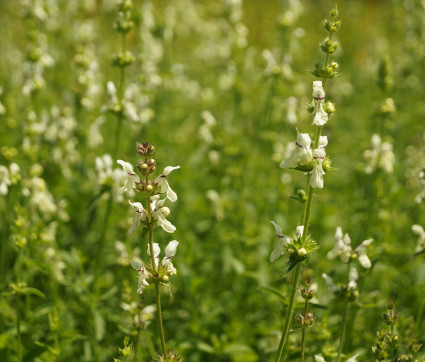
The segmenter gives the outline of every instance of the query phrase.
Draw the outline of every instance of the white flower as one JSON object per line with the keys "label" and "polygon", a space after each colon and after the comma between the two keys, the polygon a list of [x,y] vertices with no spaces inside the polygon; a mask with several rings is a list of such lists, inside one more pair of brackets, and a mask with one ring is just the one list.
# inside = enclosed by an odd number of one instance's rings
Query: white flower
{"label": "white flower", "polygon": [[277,259],[282,255],[283,255],[285,248],[290,241],[291,241],[287,236],[283,235],[281,227],[273,221],[271,221],[271,222],[275,228],[277,237],[278,237],[278,241],[275,248],[272,252],[270,256],[270,261],[273,262]]}
{"label": "white flower", "polygon": [[162,193],[166,193],[167,198],[171,201],[174,202],[177,200],[177,196],[175,192],[171,189],[169,185],[166,177],[174,170],[180,168],[180,166],[173,167],[171,166],[166,166],[162,174],[157,177],[154,181],[160,188],[160,192]]}
{"label": "white flower", "polygon": [[315,361],[316,362],[326,362],[326,360],[320,355],[314,355]]}
{"label": "white flower", "polygon": [[324,99],[325,97],[325,93],[321,81],[314,81],[313,84],[313,96],[315,104],[314,118],[312,123],[313,125],[322,126],[328,121],[328,115],[323,108]]}
{"label": "white flower", "polygon": [[339,256],[342,262],[344,263],[348,263],[351,257],[352,250],[351,245],[351,240],[348,234],[343,235],[341,227],[337,227],[336,233],[335,236],[336,243],[334,247],[331,251],[328,252],[327,257],[330,259],[332,259],[338,256]]}
{"label": "white flower", "polygon": [[349,290],[353,290],[357,288],[357,280],[359,279],[359,275],[357,269],[354,267],[350,267],[348,278],[348,288]]}
{"label": "white flower", "polygon": [[162,265],[166,266],[170,274],[176,274],[177,272],[173,265],[171,261],[172,257],[174,257],[176,253],[178,244],[179,244],[178,241],[174,240],[167,245],[164,252],[165,256],[162,261]]}
{"label": "white flower", "polygon": [[371,174],[376,168],[380,168],[389,174],[393,172],[393,166],[395,158],[392,145],[388,142],[383,142],[378,134],[373,134],[371,142],[371,149],[364,151],[363,155],[366,162],[365,171],[367,174]]}
{"label": "white flower", "polygon": [[335,293],[338,289],[334,283],[333,282],[331,278],[325,273],[323,273],[322,276],[325,280],[327,285],[328,285]]}
{"label": "white flower", "polygon": [[[161,251],[159,246],[158,243],[153,243],[153,251],[154,255],[155,265],[158,265],[159,259],[159,255]],[[147,248],[147,253],[149,257],[151,257],[151,253],[150,246],[148,243]]]}
{"label": "white flower", "polygon": [[412,225],[412,230],[415,234],[419,236],[417,245],[415,251],[415,253],[420,253],[425,250],[425,232],[422,226],[415,224],[416,225]]}
{"label": "white flower", "polygon": [[1,165],[0,168],[0,194],[2,195],[6,195],[8,192],[8,186],[11,185],[11,182],[9,178],[9,171],[6,166]]}
{"label": "white flower", "polygon": [[351,245],[351,240],[348,234],[343,235],[341,227],[337,227],[335,237],[336,243],[333,249],[327,253],[327,257],[332,259],[338,256],[343,263],[349,263],[353,255],[356,254],[361,265],[366,269],[371,268],[372,264],[366,253],[366,247],[370,245],[373,241],[373,239],[369,239],[365,240],[353,251]]}
{"label": "white flower", "polygon": [[309,172],[312,176],[311,181],[311,187],[314,188],[318,188],[322,189],[324,184],[323,175],[326,173],[323,171],[322,164],[323,160],[326,156],[326,152],[324,148],[319,148],[315,150],[314,149],[313,156],[313,170]]}
{"label": "white flower", "polygon": [[373,241],[373,239],[367,239],[362,242],[354,251],[358,255],[358,259],[360,263],[363,267],[367,269],[371,268],[372,265],[370,260],[367,255],[365,250],[367,246],[371,244]]}
{"label": "white flower", "polygon": [[137,292],[138,294],[142,294],[144,289],[149,285],[147,279],[151,277],[151,274],[146,271],[146,270],[142,263],[130,261],[132,267],[137,271],[138,275],[138,283]]}
{"label": "white flower", "polygon": [[156,221],[156,225],[161,226],[163,230],[169,233],[173,233],[176,229],[176,227],[169,222],[166,218],[169,215],[170,211],[168,207],[164,207],[163,205],[165,200],[159,200],[159,195],[154,195],[156,196],[151,197],[151,202],[152,218]]}
{"label": "white flower", "polygon": [[137,228],[141,225],[142,222],[146,221],[146,213],[141,203],[139,202],[132,203],[129,201],[130,204],[134,212],[134,216],[132,224],[130,228],[127,233],[129,236],[133,234]]}
{"label": "white flower", "polygon": [[124,192],[125,191],[133,190],[134,187],[136,182],[139,183],[140,179],[133,170],[132,165],[129,163],[121,160],[117,160],[117,163],[121,165],[128,176],[128,179],[126,185],[121,188],[120,191]]}
{"label": "white flower", "polygon": [[357,354],[348,359],[347,360],[346,362],[357,362],[357,356],[360,354]]}
{"label": "white flower", "polygon": [[300,161],[302,164],[306,164],[310,162],[311,156],[311,149],[310,151],[311,140],[309,134],[305,133],[301,133],[297,131],[297,135],[296,148],[292,152],[290,156],[280,164],[280,168],[288,168],[296,164]]}
{"label": "white flower", "polygon": [[323,104],[320,102],[316,102],[316,108],[314,112],[314,116],[313,120],[312,125],[321,126],[322,126],[327,123],[328,119],[328,115],[324,109],[323,108]]}
{"label": "white flower", "polygon": [[321,81],[313,81],[313,93],[312,95],[315,100],[323,100],[325,96],[325,92],[323,88],[322,83]]}
{"label": "white flower", "polygon": [[304,229],[304,226],[302,225],[296,227],[296,233],[295,231],[297,238],[299,238],[303,236]]}

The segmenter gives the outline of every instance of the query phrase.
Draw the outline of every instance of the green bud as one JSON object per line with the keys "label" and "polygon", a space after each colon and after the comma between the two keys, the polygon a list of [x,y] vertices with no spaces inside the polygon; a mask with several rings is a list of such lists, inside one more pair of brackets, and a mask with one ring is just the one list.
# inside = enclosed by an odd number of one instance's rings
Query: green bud
{"label": "green bud", "polygon": [[132,53],[128,51],[127,51],[124,53],[120,52],[115,54],[113,57],[112,61],[112,65],[115,66],[124,68],[125,67],[131,64],[135,61],[135,59]]}
{"label": "green bud", "polygon": [[339,13],[336,5],[335,8],[330,12],[330,16],[333,18],[337,17]]}
{"label": "green bud", "polygon": [[114,25],[114,28],[117,32],[124,33],[124,34],[129,32],[134,26],[134,22],[130,20],[124,20],[120,19],[116,21]]}
{"label": "green bud", "polygon": [[313,113],[315,110],[315,104],[314,99],[312,102],[307,104],[306,107],[306,108],[309,113]]}
{"label": "green bud", "polygon": [[335,112],[335,107],[334,103],[330,102],[332,101],[327,101],[324,105],[324,107],[323,107],[325,111],[328,115],[330,115]]}
{"label": "green bud", "polygon": [[389,310],[393,310],[394,306],[394,304],[392,298],[389,298],[388,300],[387,307]]}
{"label": "green bud", "polygon": [[333,41],[328,38],[326,38],[320,45],[323,52],[324,52],[328,54],[332,54],[338,49],[339,45],[339,43],[335,41]]}

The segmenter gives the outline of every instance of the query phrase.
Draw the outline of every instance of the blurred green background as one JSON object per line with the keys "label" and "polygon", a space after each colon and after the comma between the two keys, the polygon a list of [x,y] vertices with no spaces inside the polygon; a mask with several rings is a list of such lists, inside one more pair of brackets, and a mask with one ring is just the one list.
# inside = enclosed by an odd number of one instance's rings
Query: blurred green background
{"label": "blurred green background", "polygon": [[[0,71],[1,101],[0,164],[10,168],[11,163],[19,164],[20,175],[0,198],[1,224],[0,360],[17,361],[17,312],[20,317],[24,361],[105,361],[119,356],[118,349],[128,334],[136,351],[129,360],[149,361],[159,349],[155,317],[141,311],[155,302],[153,288],[146,289],[142,297],[136,294],[137,274],[128,264],[136,255],[146,261],[146,240],[140,240],[140,235],[126,236],[133,215],[126,196],[118,198],[116,179],[102,175],[95,158],[108,154],[137,165],[136,141],[156,144],[158,168],[180,165],[167,179],[180,198],[172,205],[169,220],[178,228],[172,236],[156,228],[154,238],[163,248],[172,238],[181,242],[173,262],[179,273],[172,278],[173,302],[164,287],[163,308],[167,345],[190,361],[268,361],[276,350],[285,312],[285,303],[266,288],[275,288],[287,297],[291,278],[281,278],[285,261],[268,262],[276,240],[270,220],[278,222],[287,234],[293,233],[300,217],[300,203],[289,197],[305,185],[305,176],[295,171],[279,169],[278,164],[289,155],[287,145],[295,141],[296,131],[312,133],[311,117],[304,107],[311,99],[313,61],[324,59],[318,45],[326,35],[322,25],[336,1],[261,1],[249,0],[195,1],[185,0],[163,1],[135,0],[130,14],[135,26],[126,36],[126,46],[136,59],[125,71],[126,99],[134,105],[138,120],[125,119],[115,156],[117,117],[104,107],[108,104],[107,81],[119,82],[120,71],[111,65],[112,56],[121,49],[121,40],[113,25],[118,16],[114,1],[77,1],[30,0],[0,2]],[[336,112],[323,131],[330,141],[327,150],[335,170],[325,175],[325,187],[314,195],[310,233],[321,246],[301,272],[318,284],[317,303],[327,308],[314,310],[318,321],[307,333],[307,361],[319,353],[330,356],[337,346],[343,303],[335,299],[321,277],[324,272],[343,284],[345,265],[325,257],[333,245],[337,225],[350,234],[354,247],[369,237],[375,238],[369,255],[374,267],[360,271],[358,300],[350,305],[345,351],[348,357],[360,352],[358,361],[373,361],[372,347],[377,329],[387,328],[380,317],[390,296],[401,316],[396,331],[406,345],[414,335],[424,343],[425,268],[422,254],[412,261],[417,239],[410,226],[425,223],[423,202],[414,201],[424,187],[419,175],[424,166],[425,4],[420,0],[338,1],[339,17],[343,23],[336,37],[342,46],[332,57],[340,63],[341,76],[326,83],[326,96],[336,105]],[[392,145],[395,157],[393,173],[377,168],[368,174],[364,151],[370,149],[373,133]],[[299,332],[291,333],[288,361],[299,357]],[[17,280],[42,292],[15,293]]]}

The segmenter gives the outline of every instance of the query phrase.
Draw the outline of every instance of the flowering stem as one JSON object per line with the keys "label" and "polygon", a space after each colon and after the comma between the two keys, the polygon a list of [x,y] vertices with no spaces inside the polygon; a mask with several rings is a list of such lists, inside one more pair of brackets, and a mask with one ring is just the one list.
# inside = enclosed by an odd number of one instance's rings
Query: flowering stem
{"label": "flowering stem", "polygon": [[[338,353],[337,358],[337,362],[339,362],[342,351],[346,326],[347,319],[348,305],[348,301],[347,299],[345,300],[343,316],[342,325],[339,342]],[[347,266],[347,275],[346,290],[348,290],[349,281],[350,263],[348,263]]]}
{"label": "flowering stem", "polygon": [[277,362],[281,361],[283,357],[283,352],[287,342],[287,338],[289,333],[290,323],[292,319],[293,312],[295,301],[295,297],[298,284],[299,276],[301,267],[301,263],[298,263],[295,268],[293,274],[292,284],[291,289],[291,294],[287,313],[284,327],[282,332],[282,336],[279,344],[278,353],[275,360]]}
{"label": "flowering stem", "polygon": [[[157,310],[157,315],[158,329],[160,337],[161,345],[163,353],[165,358],[167,357],[167,350],[165,341],[163,325],[162,318],[162,314],[160,296],[160,287],[159,285],[157,269],[160,265],[156,266],[155,259],[153,244],[153,232],[152,225],[150,225],[149,232],[149,247],[151,258],[152,267],[155,272],[154,274],[155,294],[155,298]],[[148,199],[148,217],[149,223],[151,223],[152,217],[152,212],[150,199]]]}
{"label": "flowering stem", "polygon": [[[282,360],[283,352],[287,342],[289,330],[290,322],[291,322],[293,313],[295,296],[301,267],[301,263],[298,263],[294,270],[293,275],[292,287],[291,288],[290,302],[281,339],[278,350],[278,353],[275,361],[277,362]],[[305,242],[307,237],[309,225],[312,204],[313,194],[313,189],[311,186],[311,176],[309,173],[307,176],[307,187],[308,192],[307,201],[306,205],[302,212],[304,216],[304,229],[302,239],[303,245]],[[318,126],[316,129],[314,148],[318,147],[322,127]]]}

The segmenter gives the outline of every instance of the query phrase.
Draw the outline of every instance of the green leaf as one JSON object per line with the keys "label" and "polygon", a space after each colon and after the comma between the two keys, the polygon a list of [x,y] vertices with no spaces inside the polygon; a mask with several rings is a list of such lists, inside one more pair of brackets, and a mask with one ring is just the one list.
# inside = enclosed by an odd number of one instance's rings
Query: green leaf
{"label": "green leaf", "polygon": [[39,290],[35,288],[29,287],[25,287],[22,294],[29,295],[34,295],[38,296],[42,298],[46,298],[46,296]]}
{"label": "green leaf", "polygon": [[278,290],[277,289],[265,286],[260,286],[259,288],[264,290],[268,292],[277,296],[284,304],[288,305],[289,303],[286,297]]}
{"label": "green leaf", "polygon": [[290,256],[288,263],[286,264],[284,269],[282,278],[286,277],[295,267],[298,263],[302,262],[305,258],[305,257],[306,256],[302,257],[294,253]]}
{"label": "green leaf", "polygon": [[204,342],[201,341],[197,343],[197,348],[202,351],[211,354],[215,354],[215,349],[210,345]]}

